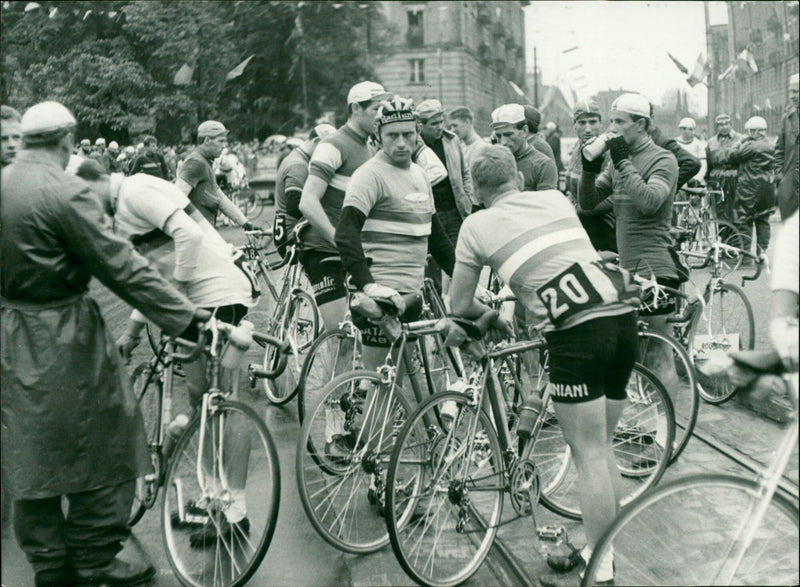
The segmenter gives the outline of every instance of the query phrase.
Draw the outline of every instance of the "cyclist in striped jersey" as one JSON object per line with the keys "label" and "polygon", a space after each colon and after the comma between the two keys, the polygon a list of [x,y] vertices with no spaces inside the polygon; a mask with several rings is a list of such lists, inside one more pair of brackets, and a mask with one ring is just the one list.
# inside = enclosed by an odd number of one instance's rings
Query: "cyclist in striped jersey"
{"label": "cyclist in striped jersey", "polygon": [[[612,448],[613,432],[626,403],[626,385],[637,356],[637,331],[635,309],[637,291],[626,271],[602,263],[569,200],[556,190],[520,191],[522,179],[511,151],[502,146],[490,146],[473,162],[472,173],[478,198],[486,208],[466,218],[459,235],[451,293],[452,314],[474,319],[489,309],[472,299],[483,267],[488,265],[497,272],[536,321],[549,320],[553,327],[545,332],[550,354],[550,372],[555,412],[574,457],[579,476],[579,493],[588,545],[568,558],[569,567],[588,560],[592,549],[617,514],[620,479]],[[612,560],[605,561],[599,576],[602,581],[613,579]],[[542,577],[544,585],[561,584],[562,576]]]}

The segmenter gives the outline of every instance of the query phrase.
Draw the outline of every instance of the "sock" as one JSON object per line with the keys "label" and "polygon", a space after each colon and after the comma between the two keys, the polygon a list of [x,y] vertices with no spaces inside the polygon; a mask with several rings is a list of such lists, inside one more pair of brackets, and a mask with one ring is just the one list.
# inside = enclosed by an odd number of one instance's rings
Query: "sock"
{"label": "sock", "polygon": [[241,489],[231,489],[230,492],[232,501],[230,507],[224,512],[229,523],[234,524],[241,522],[246,516],[246,507],[245,490]]}
{"label": "sock", "polygon": [[[597,571],[595,578],[596,581],[601,582],[610,581],[614,579],[613,560],[613,547],[611,547],[606,554]],[[581,556],[588,567],[589,560],[591,559],[593,550],[586,545],[581,552]],[[580,578],[583,578],[585,569],[579,573]]]}

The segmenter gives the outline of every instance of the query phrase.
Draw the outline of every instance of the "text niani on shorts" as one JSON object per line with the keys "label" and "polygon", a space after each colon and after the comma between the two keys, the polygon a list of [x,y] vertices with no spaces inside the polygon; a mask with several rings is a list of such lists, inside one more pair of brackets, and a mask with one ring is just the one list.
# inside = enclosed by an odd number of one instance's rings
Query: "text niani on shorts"
{"label": "text niani on shorts", "polygon": [[552,383],[552,394],[557,397],[570,398],[588,397],[589,395],[587,384],[574,384]]}

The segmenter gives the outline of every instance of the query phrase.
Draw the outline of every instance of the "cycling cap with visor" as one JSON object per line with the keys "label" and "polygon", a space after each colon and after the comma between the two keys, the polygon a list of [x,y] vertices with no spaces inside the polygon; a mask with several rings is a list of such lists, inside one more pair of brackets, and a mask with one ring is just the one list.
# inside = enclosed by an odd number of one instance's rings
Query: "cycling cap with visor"
{"label": "cycling cap with visor", "polygon": [[416,116],[413,107],[413,101],[399,96],[394,96],[391,100],[387,100],[382,102],[377,113],[376,126],[378,130],[384,126],[392,123],[409,121],[416,122]]}
{"label": "cycling cap with visor", "polygon": [[53,101],[46,101],[30,107],[23,115],[20,124],[22,134],[26,137],[35,137],[42,136],[64,131],[73,130],[77,125],[77,121],[68,109],[60,103]]}
{"label": "cycling cap with visor", "polygon": [[573,112],[573,123],[583,118],[590,117],[595,117],[602,120],[600,108],[596,102],[585,100],[580,100],[575,105]]}
{"label": "cycling cap with visor", "polygon": [[625,112],[636,116],[640,116],[649,119],[651,118],[651,108],[649,100],[644,95],[633,93],[626,93],[619,96],[611,105],[611,111]]}

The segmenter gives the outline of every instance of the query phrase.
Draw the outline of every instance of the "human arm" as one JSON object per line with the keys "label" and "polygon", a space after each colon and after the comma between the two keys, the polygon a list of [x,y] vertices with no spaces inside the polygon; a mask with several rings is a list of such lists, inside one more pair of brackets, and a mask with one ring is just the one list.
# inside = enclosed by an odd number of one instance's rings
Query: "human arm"
{"label": "human arm", "polygon": [[558,190],[558,171],[554,160],[548,158],[543,155],[541,158],[537,158],[536,163],[537,177],[535,191],[552,190]]}
{"label": "human arm", "polygon": [[366,220],[366,215],[360,210],[353,206],[344,206],[342,210],[335,234],[335,242],[340,254],[344,268],[352,277],[353,282],[361,291],[368,283],[375,283],[369,269],[361,240],[361,231]]}
{"label": "human arm", "polygon": [[462,210],[462,216],[468,215],[471,211],[472,205],[478,201],[475,198],[474,187],[468,160],[467,159],[463,144],[459,141],[458,145],[461,164],[462,180],[462,185],[464,193],[466,197],[468,206],[466,210]]}
{"label": "human arm", "polygon": [[172,175],[171,171],[169,167],[166,162],[165,156],[158,154],[159,163],[163,178],[168,180],[171,179]]}
{"label": "human arm", "polygon": [[787,124],[781,124],[781,132],[779,133],[774,152],[774,158],[773,169],[776,179],[778,180],[782,179],[784,162],[787,148]]}
{"label": "human arm", "polygon": [[449,175],[444,164],[430,147],[422,143],[415,154],[415,162],[422,167],[426,177],[432,186],[436,185],[445,179]]}
{"label": "human arm", "polygon": [[454,267],[449,293],[450,299],[450,310],[453,315],[469,319],[478,318],[490,309],[475,298],[475,294],[478,284],[481,272],[478,268],[457,261]]}
{"label": "human arm", "polygon": [[604,171],[598,173],[592,170],[588,169],[584,163],[578,190],[578,201],[581,209],[587,212],[593,211],[602,202],[607,199],[613,203],[609,196],[611,195],[613,184],[611,166],[607,167]]}
{"label": "human arm", "polygon": [[233,202],[222,191],[216,184],[215,186],[219,200],[219,211],[241,227],[249,224],[249,220]]}
{"label": "human arm", "polygon": [[203,232],[199,225],[188,216],[182,209],[174,213],[167,221],[163,230],[173,239],[175,250],[175,266],[173,274],[176,281],[183,282],[188,281],[195,272],[200,254],[203,237]]}
{"label": "human arm", "polygon": [[320,232],[330,242],[335,243],[335,237],[336,229],[330,221],[322,206],[321,201],[328,187],[328,182],[319,177],[313,175],[309,175],[303,188],[299,203],[299,210],[302,216],[306,218],[312,226]]}
{"label": "human arm", "polygon": [[687,182],[695,176],[701,169],[701,163],[699,159],[683,148],[673,139],[667,139],[655,144],[669,151],[675,156],[678,168],[678,176],[676,190],[681,188]]}
{"label": "human arm", "polygon": [[169,334],[177,335],[183,332],[193,320],[196,306],[165,280],[154,267],[150,266],[145,258],[135,252],[131,244],[110,232],[104,225],[103,213],[97,200],[87,188],[59,201],[54,213],[60,233],[59,237],[71,255],[81,264],[86,267],[107,287],[124,301],[140,311]]}
{"label": "human arm", "polygon": [[798,282],[798,228],[798,210],[783,223],[775,243],[775,250],[771,275],[772,305],[772,318],[770,322],[770,335],[773,345],[782,358],[787,369],[797,371],[798,359],[798,295],[800,288]]}
{"label": "human arm", "polygon": [[438,216],[434,214],[431,220],[431,233],[428,240],[428,250],[438,265],[448,276],[452,277],[455,261],[455,254],[454,245],[447,234]]}

